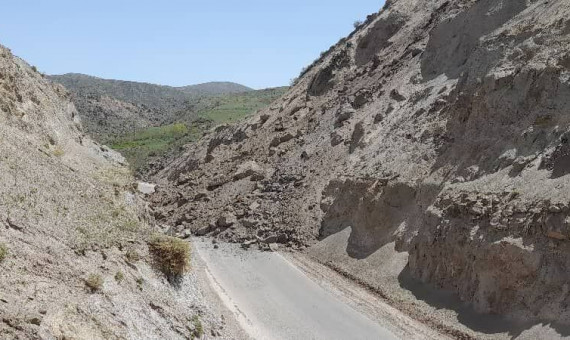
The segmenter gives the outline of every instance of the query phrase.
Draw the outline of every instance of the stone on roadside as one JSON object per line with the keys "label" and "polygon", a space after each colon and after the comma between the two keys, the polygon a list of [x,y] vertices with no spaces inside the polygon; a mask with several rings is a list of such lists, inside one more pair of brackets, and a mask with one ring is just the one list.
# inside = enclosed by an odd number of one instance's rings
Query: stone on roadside
{"label": "stone on roadside", "polygon": [[231,213],[227,213],[219,217],[216,223],[217,226],[223,228],[227,228],[237,223],[237,219],[235,215]]}

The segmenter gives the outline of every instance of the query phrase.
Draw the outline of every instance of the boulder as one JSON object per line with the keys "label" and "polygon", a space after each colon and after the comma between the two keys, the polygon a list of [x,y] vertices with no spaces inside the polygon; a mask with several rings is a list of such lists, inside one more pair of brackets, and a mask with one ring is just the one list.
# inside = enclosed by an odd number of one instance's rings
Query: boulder
{"label": "boulder", "polygon": [[217,226],[223,228],[227,228],[237,223],[237,219],[235,215],[231,213],[227,213],[218,218],[218,219],[216,223]]}
{"label": "boulder", "polygon": [[154,184],[143,182],[138,182],[137,185],[137,191],[145,195],[149,195],[155,193],[156,187],[156,185]]}
{"label": "boulder", "polygon": [[195,235],[198,236],[202,236],[206,235],[212,231],[212,227],[209,225],[204,227],[203,227],[195,231]]}

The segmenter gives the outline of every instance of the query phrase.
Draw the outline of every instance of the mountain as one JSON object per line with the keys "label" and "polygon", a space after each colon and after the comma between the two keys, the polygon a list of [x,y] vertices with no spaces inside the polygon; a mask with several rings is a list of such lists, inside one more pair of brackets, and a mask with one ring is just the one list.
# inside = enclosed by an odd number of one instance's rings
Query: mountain
{"label": "mountain", "polygon": [[163,111],[168,111],[175,110],[191,97],[190,95],[174,87],[137,82],[106,79],[80,74],[71,73],[69,74],[48,76],[49,78],[63,85],[73,93],[81,95],[87,95],[108,96],[118,100],[143,106],[156,110]]}
{"label": "mountain", "polygon": [[253,91],[253,89],[243,85],[235,83],[229,82],[209,82],[207,83],[178,87],[176,88],[182,91],[194,95],[214,95],[233,94],[246,92]]}
{"label": "mountain", "polygon": [[82,74],[69,73],[61,75],[51,75],[49,78],[61,84],[74,93],[86,95],[105,95],[123,101],[152,108],[167,109],[174,109],[186,101],[197,96],[216,95],[247,92],[253,89],[239,84],[228,82],[213,82],[195,85],[191,85],[182,87],[174,87],[147,83],[98,78]]}
{"label": "mountain", "polygon": [[[201,334],[201,326],[218,330],[222,325],[209,311],[197,290],[194,274],[190,273],[180,279],[175,288],[156,264],[161,259],[152,245],[158,242],[175,242],[153,234],[159,231],[141,194],[134,190],[137,185],[120,154],[94,142],[84,133],[78,113],[65,88],[48,80],[33,67],[13,55],[7,48],[0,46],[0,186],[0,339],[189,339]],[[184,299],[179,299],[180,291],[184,291]]]}
{"label": "mountain", "polygon": [[153,178],[162,185],[154,199],[157,218],[164,223],[181,226],[197,234],[267,248],[270,242],[292,250],[303,250],[319,261],[381,294],[390,304],[449,333],[452,338],[513,338],[537,325],[549,325],[552,333],[567,334],[564,328],[570,318],[567,283],[570,279],[570,119],[570,20],[570,3],[565,1],[423,0],[392,0],[378,13],[370,16],[349,37],[342,39],[304,72],[293,87],[274,104],[237,124],[220,126],[195,143],[186,146],[186,151]]}

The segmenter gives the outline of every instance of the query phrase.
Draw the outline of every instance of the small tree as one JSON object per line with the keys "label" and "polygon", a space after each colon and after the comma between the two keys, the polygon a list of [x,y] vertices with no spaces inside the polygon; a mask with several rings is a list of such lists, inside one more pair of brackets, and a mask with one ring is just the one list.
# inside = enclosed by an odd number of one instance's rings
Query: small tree
{"label": "small tree", "polygon": [[353,24],[354,28],[356,29],[360,27],[363,23],[362,21],[358,20],[356,20]]}

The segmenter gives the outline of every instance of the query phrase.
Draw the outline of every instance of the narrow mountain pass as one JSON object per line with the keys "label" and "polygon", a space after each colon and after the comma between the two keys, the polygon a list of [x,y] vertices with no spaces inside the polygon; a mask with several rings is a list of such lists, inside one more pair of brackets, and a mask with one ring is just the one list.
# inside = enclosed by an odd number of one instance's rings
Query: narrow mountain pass
{"label": "narrow mountain pass", "polygon": [[235,314],[242,328],[254,339],[387,339],[401,339],[393,330],[399,328],[394,325],[382,326],[339,299],[332,293],[311,279],[279,253],[262,252],[255,250],[243,250],[236,244],[220,244],[215,247],[211,242],[195,239],[193,243],[196,253],[205,263],[210,283],[228,308]]}

